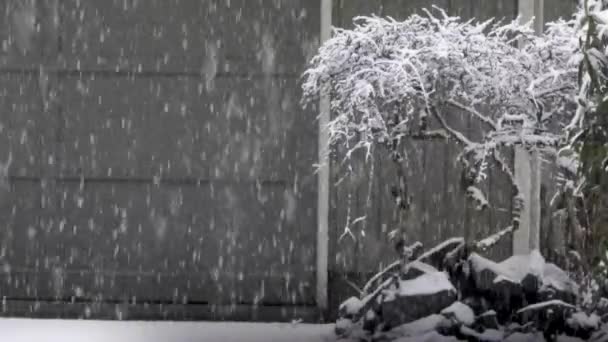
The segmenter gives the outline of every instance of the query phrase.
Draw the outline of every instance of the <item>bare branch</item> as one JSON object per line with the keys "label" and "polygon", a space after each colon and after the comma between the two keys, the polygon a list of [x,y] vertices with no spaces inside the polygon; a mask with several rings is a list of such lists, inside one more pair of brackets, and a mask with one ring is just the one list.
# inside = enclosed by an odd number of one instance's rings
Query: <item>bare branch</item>
{"label": "bare branch", "polygon": [[472,115],[472,117],[486,124],[490,129],[494,130],[498,129],[497,125],[489,116],[481,114],[476,110],[461,103],[454,100],[447,100],[446,103],[464,111]]}
{"label": "bare branch", "polygon": [[[381,293],[393,283],[393,279],[387,279],[370,294],[363,298],[363,305],[353,321],[357,321],[361,316],[367,312]],[[365,288],[363,293],[367,293],[365,290]]]}
{"label": "bare branch", "polygon": [[418,133],[409,135],[407,136],[415,140],[448,140],[449,136],[447,132],[442,129],[438,129],[440,130],[430,130],[422,131]]}
{"label": "bare branch", "polygon": [[348,279],[346,278],[344,278],[345,283],[351,287],[353,289],[361,296],[365,294],[357,285]]}
{"label": "bare branch", "polygon": [[387,273],[392,271],[398,268],[401,264],[401,260],[397,260],[386,267],[381,271],[375,275],[370,279],[368,281],[362,289],[363,293],[369,293],[370,288],[379,280],[387,274]]}
{"label": "bare branch", "polygon": [[534,95],[535,98],[542,98],[551,95],[570,89],[575,89],[574,85],[570,84],[565,84],[567,85],[562,85],[550,88],[545,89],[537,92]]}
{"label": "bare branch", "polygon": [[448,125],[445,119],[437,110],[434,106],[430,106],[429,109],[431,113],[437,120],[441,125],[446,132],[459,143],[466,147],[470,147],[476,145],[476,143],[472,142],[465,135],[460,132],[454,129]]}

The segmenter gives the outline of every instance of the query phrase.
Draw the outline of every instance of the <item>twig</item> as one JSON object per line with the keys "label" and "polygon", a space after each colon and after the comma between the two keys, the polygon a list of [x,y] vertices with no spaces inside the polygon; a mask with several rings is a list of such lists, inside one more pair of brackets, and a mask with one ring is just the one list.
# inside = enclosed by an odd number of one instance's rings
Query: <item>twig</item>
{"label": "twig", "polygon": [[550,88],[534,93],[534,97],[537,98],[535,97],[541,98],[554,93],[569,89],[573,89],[575,88],[571,85],[561,85],[563,86],[558,86]]}
{"label": "twig", "polygon": [[422,131],[418,133],[409,135],[407,136],[409,137],[416,140],[448,140],[449,136],[446,131],[442,129],[437,129],[439,130],[428,130]]}
{"label": "twig", "polygon": [[344,278],[344,281],[352,288],[359,293],[360,296],[364,295],[364,292],[355,284],[351,281],[346,278]]}
{"label": "twig", "polygon": [[383,270],[375,275],[369,280],[368,281],[363,288],[363,293],[369,293],[370,288],[376,281],[380,279],[387,273],[401,265],[401,260],[397,260],[383,269]]}
{"label": "twig", "polygon": [[448,135],[455,139],[460,143],[468,147],[475,145],[476,144],[472,142],[465,136],[460,132],[454,129],[448,125],[444,117],[438,112],[434,106],[430,106],[429,109],[431,113],[434,115]]}
{"label": "twig", "polygon": [[361,316],[366,312],[368,311],[371,306],[373,302],[382,292],[384,290],[393,282],[393,279],[388,279],[380,285],[376,290],[364,298],[363,299],[363,305],[360,310],[358,315],[359,317],[355,317],[355,322]]}
{"label": "twig", "polygon": [[470,114],[475,118],[489,126],[492,130],[497,130],[498,128],[497,124],[490,118],[486,116],[483,115],[473,108],[469,107],[454,100],[447,100],[446,103],[464,111]]}
{"label": "twig", "polygon": [[338,240],[338,242],[340,242],[347,236],[349,236],[354,240],[352,241],[356,241],[357,240],[355,236],[349,227],[348,226],[344,228],[344,232],[341,235]]}
{"label": "twig", "polygon": [[479,250],[485,250],[490,247],[494,246],[499,242],[506,236],[514,231],[514,226],[510,226],[488,237],[477,242],[475,242],[474,246]]}

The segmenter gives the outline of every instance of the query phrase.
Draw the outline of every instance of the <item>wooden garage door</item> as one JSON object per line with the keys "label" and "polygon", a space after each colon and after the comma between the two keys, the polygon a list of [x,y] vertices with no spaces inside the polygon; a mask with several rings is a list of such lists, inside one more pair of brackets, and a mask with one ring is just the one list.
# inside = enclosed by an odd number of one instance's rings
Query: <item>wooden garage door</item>
{"label": "wooden garage door", "polygon": [[16,0],[4,2],[0,19],[2,45],[0,81],[0,163],[9,162],[0,169],[0,264],[0,294],[10,300],[201,304],[314,305],[314,278],[316,190],[312,166],[317,148],[314,112],[300,109],[299,77],[318,40],[319,3],[307,0],[272,1],[254,0],[211,1],[189,0]]}

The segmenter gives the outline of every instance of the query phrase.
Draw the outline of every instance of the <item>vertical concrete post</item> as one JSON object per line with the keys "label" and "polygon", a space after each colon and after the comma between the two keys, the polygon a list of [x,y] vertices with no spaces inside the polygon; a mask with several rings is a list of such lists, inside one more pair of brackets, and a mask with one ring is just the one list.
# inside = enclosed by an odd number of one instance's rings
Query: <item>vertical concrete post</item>
{"label": "vertical concrete post", "polygon": [[[330,120],[330,101],[328,97],[323,97],[320,101],[318,155],[320,167],[318,171],[318,191],[317,214],[317,229],[316,298],[318,309],[323,313],[328,307],[328,271],[329,249],[329,226],[328,222],[329,210],[329,191],[330,175],[328,153],[328,142],[329,138],[327,127]],[[321,12],[320,39],[321,44],[330,38],[332,21],[332,0],[320,0]]]}
{"label": "vertical concrete post", "polygon": [[[541,164],[539,155],[535,152],[530,152],[523,148],[515,147],[515,177],[522,194],[524,201],[524,205],[519,230],[515,232],[513,239],[513,255],[527,254],[532,250],[540,248],[540,226],[541,212],[540,197],[541,175]],[[534,18],[534,27],[537,33],[542,32],[544,23],[543,20],[544,0],[519,0],[518,10],[523,22],[528,22]]]}

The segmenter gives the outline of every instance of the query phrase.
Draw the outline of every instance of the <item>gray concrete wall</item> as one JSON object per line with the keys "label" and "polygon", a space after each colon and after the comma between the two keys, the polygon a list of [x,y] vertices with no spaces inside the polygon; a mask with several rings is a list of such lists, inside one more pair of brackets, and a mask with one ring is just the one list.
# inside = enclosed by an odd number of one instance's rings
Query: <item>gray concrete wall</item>
{"label": "gray concrete wall", "polygon": [[[0,9],[0,40],[4,41],[0,59],[0,123],[3,130],[0,162],[12,152],[13,158],[0,199],[0,293],[9,300],[97,302],[91,316],[106,317],[101,304],[129,302],[226,306],[234,308],[234,316],[246,318],[257,310],[236,310],[237,306],[281,305],[295,309],[278,312],[285,320],[302,314],[294,308],[315,305],[315,272],[316,180],[313,171],[317,148],[314,109],[301,109],[299,78],[319,41],[319,1],[265,1],[257,0],[209,1],[189,0],[103,1],[41,0],[24,7],[23,1],[6,1]],[[40,34],[29,28],[32,17],[41,20]],[[150,309],[162,318],[162,309]]]}

